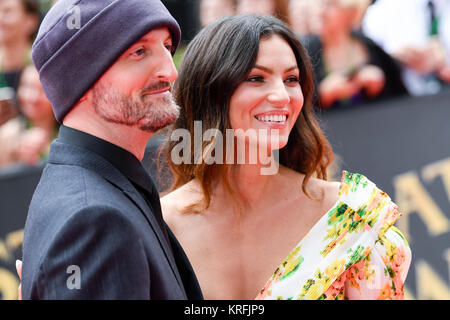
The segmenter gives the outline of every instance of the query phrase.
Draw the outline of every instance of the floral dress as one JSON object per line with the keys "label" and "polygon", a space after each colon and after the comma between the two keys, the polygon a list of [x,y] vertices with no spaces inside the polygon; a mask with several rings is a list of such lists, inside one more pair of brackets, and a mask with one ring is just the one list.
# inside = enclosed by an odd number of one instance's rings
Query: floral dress
{"label": "floral dress", "polygon": [[339,197],[334,206],[322,217],[279,266],[256,298],[263,299],[295,300],[300,299],[404,299],[403,285],[411,262],[411,251],[406,240],[399,230],[393,225],[401,215],[397,207],[386,194],[364,176],[360,174],[354,174],[344,171],[339,190]]}

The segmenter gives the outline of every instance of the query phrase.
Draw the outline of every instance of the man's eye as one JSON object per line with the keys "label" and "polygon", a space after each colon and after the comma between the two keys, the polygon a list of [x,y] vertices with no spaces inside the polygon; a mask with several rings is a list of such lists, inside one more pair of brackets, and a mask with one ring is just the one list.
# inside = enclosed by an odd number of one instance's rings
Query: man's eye
{"label": "man's eye", "polygon": [[131,56],[136,57],[140,57],[144,56],[146,52],[145,48],[139,48],[139,49],[134,51],[131,55]]}

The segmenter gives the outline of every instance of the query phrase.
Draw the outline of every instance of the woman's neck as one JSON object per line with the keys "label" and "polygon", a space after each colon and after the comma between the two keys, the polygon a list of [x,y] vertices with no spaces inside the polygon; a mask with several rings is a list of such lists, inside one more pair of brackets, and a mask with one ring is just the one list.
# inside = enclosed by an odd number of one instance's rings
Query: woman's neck
{"label": "woman's neck", "polygon": [[220,184],[221,194],[229,194],[231,197],[223,197],[227,203],[233,202],[236,206],[234,212],[241,216],[243,212],[251,212],[256,209],[260,208],[263,203],[280,190],[277,190],[278,181],[281,177],[280,170],[285,170],[277,163],[276,170],[271,170],[270,174],[264,174],[264,173],[268,166],[260,163],[256,164],[237,164],[232,167],[229,174],[229,179],[230,187],[236,195],[231,195],[226,189],[223,183]]}
{"label": "woman's neck", "polygon": [[9,43],[4,43],[0,48],[0,69],[7,72],[10,71],[14,71],[22,69],[24,67],[26,60],[26,56],[29,50],[29,43],[25,39],[19,40],[13,41]]}
{"label": "woman's neck", "polygon": [[252,164],[244,164],[242,165],[238,165],[232,169],[231,174],[231,178],[232,184],[235,188],[236,192],[249,204],[254,203],[263,198],[265,193],[266,193],[269,181],[273,179],[273,176],[261,175],[261,170],[262,166],[258,164],[250,165]]}

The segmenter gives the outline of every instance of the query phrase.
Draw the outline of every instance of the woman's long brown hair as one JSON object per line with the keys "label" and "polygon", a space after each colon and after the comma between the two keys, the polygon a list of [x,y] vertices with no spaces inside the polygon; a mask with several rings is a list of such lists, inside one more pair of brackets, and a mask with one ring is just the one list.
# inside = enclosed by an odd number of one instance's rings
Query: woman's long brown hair
{"label": "woman's long brown hair", "polygon": [[[194,159],[194,121],[201,121],[203,134],[207,129],[218,129],[225,136],[225,129],[231,129],[228,115],[230,99],[238,86],[244,81],[255,64],[261,39],[266,39],[274,35],[278,35],[285,39],[294,52],[300,72],[300,83],[304,97],[304,105],[289,138],[287,145],[280,150],[279,164],[306,175],[301,186],[307,196],[306,186],[308,181],[314,174],[320,179],[327,179],[326,169],[332,160],[332,150],[317,121],[311,104],[314,88],[312,67],[305,49],[286,24],[272,16],[242,15],[224,18],[203,29],[188,46],[180,67],[179,76],[174,89],[176,102],[181,108],[181,114],[169,132],[165,150],[167,160],[175,179],[171,189],[174,190],[194,179],[199,180],[203,193],[203,200],[184,209],[188,212],[201,212],[210,206],[212,187],[220,181],[224,182],[226,189],[235,195],[228,176],[233,165],[219,164],[207,164],[202,160]],[[179,142],[170,140],[171,133],[177,129],[188,129],[191,139],[191,163],[174,164],[171,157],[172,151]],[[208,145],[203,143],[202,149]]]}

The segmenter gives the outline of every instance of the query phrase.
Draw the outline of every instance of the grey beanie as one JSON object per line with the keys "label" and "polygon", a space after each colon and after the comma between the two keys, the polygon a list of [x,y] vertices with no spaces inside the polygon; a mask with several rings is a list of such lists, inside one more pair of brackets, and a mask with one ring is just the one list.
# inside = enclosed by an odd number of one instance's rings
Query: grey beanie
{"label": "grey beanie", "polygon": [[79,100],[117,59],[134,43],[153,29],[164,26],[168,26],[173,38],[173,54],[180,41],[180,27],[160,0],[59,0],[51,9],[45,17],[41,25],[32,49],[32,59],[39,73],[41,82],[47,97],[50,101],[57,121],[61,123],[64,117]]}

